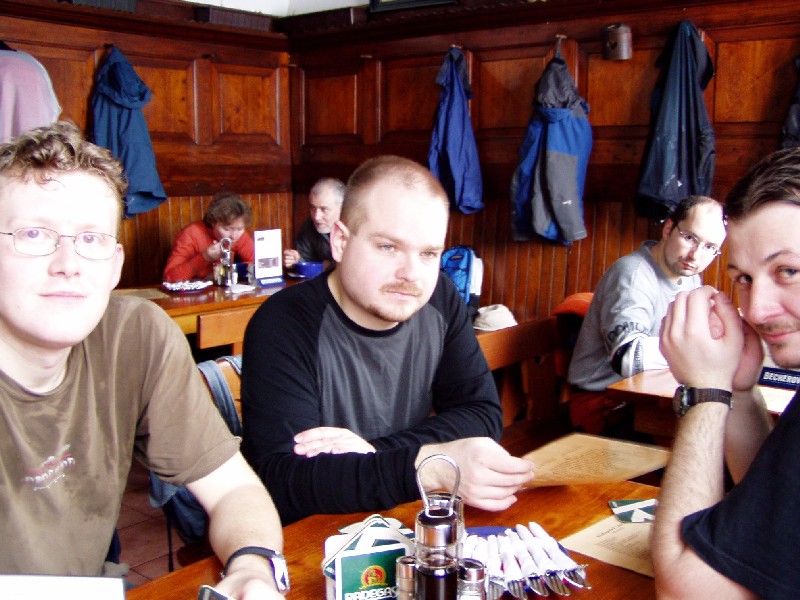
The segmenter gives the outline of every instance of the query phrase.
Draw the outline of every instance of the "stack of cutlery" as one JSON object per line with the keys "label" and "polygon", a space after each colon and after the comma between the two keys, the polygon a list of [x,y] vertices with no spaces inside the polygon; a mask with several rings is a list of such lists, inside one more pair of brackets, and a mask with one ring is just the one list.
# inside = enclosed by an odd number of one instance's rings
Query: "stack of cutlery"
{"label": "stack of cutlery", "polygon": [[486,566],[487,600],[497,600],[507,591],[518,600],[527,600],[529,591],[538,596],[549,596],[551,592],[563,596],[570,596],[570,586],[578,588],[591,588],[586,579],[585,566],[578,564],[566,554],[556,540],[549,535],[538,523],[530,522],[527,526],[519,524],[501,534],[482,537],[474,534],[468,535],[463,544],[462,556],[479,560]]}

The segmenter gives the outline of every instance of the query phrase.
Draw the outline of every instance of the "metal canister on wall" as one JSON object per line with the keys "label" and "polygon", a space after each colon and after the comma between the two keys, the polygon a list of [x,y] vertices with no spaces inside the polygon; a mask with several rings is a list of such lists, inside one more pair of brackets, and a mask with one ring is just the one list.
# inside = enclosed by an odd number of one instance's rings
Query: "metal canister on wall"
{"label": "metal canister on wall", "polygon": [[629,25],[622,23],[613,23],[602,28],[603,40],[603,56],[605,60],[627,60],[632,58],[632,33]]}

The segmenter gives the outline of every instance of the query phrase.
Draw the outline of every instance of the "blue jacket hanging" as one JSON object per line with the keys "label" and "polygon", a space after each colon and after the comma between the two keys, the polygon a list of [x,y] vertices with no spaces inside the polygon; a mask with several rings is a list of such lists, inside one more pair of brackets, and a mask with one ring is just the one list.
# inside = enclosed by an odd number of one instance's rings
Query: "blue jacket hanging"
{"label": "blue jacket hanging", "polygon": [[663,52],[656,61],[656,66],[663,70],[651,97],[651,129],[637,192],[637,210],[644,216],[660,219],[674,210],[681,201],[691,195],[710,195],[715,165],[715,143],[714,132],[704,103],[703,92],[714,75],[714,68],[709,54],[695,26],[689,21],[684,20],[673,30]]}
{"label": "blue jacket hanging", "polygon": [[441,88],[428,159],[430,170],[439,180],[448,194],[452,205],[467,215],[483,209],[482,192],[482,181],[478,153],[469,113],[468,99],[472,98],[472,91],[467,77],[466,60],[462,52],[456,48],[450,48],[435,81]]}
{"label": "blue jacket hanging", "polygon": [[97,74],[92,98],[93,120],[93,139],[95,143],[108,149],[123,165],[129,186],[125,199],[125,217],[155,208],[167,198],[157,171],[155,157],[142,108],[150,101],[151,91],[136,73],[133,67],[121,51],[113,47],[104,65]]}
{"label": "blue jacket hanging", "polygon": [[512,238],[516,241],[531,240],[537,235],[568,245],[587,236],[583,218],[583,197],[586,174],[593,141],[591,127],[588,120],[589,106],[578,94],[577,87],[561,54],[559,41],[553,59],[549,62],[536,86],[533,112],[519,153],[520,159],[511,181],[512,219]]}

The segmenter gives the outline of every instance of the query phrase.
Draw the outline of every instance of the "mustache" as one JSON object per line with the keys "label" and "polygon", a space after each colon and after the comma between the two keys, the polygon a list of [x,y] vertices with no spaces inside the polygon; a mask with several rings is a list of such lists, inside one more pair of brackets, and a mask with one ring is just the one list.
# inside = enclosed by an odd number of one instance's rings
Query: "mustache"
{"label": "mustache", "polygon": [[773,322],[761,324],[754,326],[754,328],[758,334],[782,334],[797,331],[800,327],[800,322],[796,321],[791,322]]}
{"label": "mustache", "polygon": [[381,287],[379,291],[386,293],[396,293],[415,296],[421,296],[422,290],[418,286],[411,284],[388,284]]}

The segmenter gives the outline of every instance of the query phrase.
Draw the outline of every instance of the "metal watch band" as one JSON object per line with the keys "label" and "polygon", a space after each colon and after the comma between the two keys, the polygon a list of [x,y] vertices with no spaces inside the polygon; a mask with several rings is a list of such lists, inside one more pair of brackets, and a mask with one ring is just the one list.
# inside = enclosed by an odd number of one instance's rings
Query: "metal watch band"
{"label": "metal watch band", "polygon": [[279,592],[284,593],[290,589],[290,582],[285,558],[283,554],[277,551],[268,548],[257,546],[247,546],[239,549],[232,553],[228,559],[222,572],[223,579],[227,574],[228,569],[234,559],[246,554],[251,554],[260,556],[269,560],[272,566],[274,579]]}

